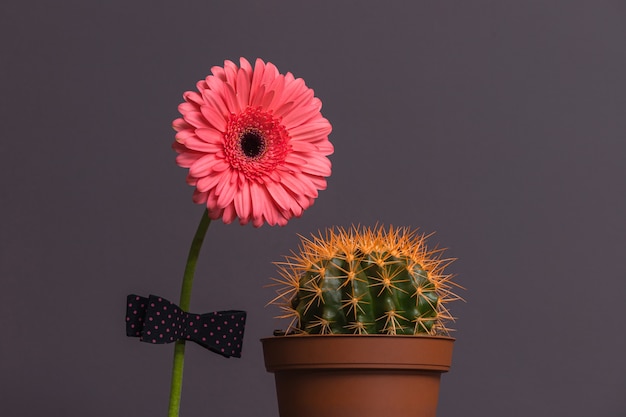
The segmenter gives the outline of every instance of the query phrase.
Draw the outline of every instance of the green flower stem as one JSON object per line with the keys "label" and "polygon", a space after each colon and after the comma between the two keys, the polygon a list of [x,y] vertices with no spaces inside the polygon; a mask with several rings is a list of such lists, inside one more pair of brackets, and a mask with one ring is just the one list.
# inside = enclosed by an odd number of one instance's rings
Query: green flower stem
{"label": "green flower stem", "polygon": [[[189,307],[196,264],[206,233],[211,221],[208,215],[208,210],[205,210],[203,214],[193,239],[189,252],[183,278],[179,306],[185,311],[189,311]],[[174,356],[171,381],[170,399],[168,417],[178,417],[179,413],[181,397],[183,376],[185,345],[185,340],[180,340],[175,343]]]}

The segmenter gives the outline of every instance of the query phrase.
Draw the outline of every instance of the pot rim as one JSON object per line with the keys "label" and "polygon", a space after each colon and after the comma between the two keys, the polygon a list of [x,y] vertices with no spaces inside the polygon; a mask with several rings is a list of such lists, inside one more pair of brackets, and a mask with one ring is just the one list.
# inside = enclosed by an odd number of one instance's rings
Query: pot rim
{"label": "pot rim", "polygon": [[291,371],[307,369],[391,369],[447,372],[451,366],[454,338],[446,336],[414,335],[355,335],[349,334],[327,335],[297,335],[274,336],[261,339],[264,355],[266,369],[270,372]]}
{"label": "pot rim", "polygon": [[442,335],[415,334],[413,335],[400,335],[378,334],[320,334],[298,333],[291,334],[275,335],[266,337],[259,339],[262,341],[267,340],[271,340],[279,338],[352,338],[361,338],[365,339],[370,338],[414,338],[433,339],[456,340],[454,337]]}

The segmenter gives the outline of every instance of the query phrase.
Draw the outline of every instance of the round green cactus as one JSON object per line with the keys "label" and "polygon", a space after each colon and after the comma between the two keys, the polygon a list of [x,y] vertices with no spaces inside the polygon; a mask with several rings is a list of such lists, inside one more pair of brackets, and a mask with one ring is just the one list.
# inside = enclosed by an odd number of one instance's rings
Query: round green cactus
{"label": "round green cactus", "polygon": [[425,243],[426,237],[406,228],[377,228],[354,227],[348,230],[340,228],[328,229],[325,234],[302,240],[299,253],[286,257],[285,262],[277,263],[281,277],[274,280],[281,285],[277,296],[271,303],[278,304],[285,313],[279,317],[292,319],[287,332],[294,332],[314,334],[376,334],[409,335],[418,334],[447,335],[449,331],[444,324],[452,318],[445,304],[458,298],[452,291],[451,275],[444,274],[443,269],[453,260],[441,258],[442,250],[428,250]]}

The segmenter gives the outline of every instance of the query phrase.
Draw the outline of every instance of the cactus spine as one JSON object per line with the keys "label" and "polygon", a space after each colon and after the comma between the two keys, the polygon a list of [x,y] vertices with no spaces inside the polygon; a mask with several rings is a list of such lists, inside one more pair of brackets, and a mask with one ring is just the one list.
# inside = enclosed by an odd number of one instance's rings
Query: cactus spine
{"label": "cactus spine", "polygon": [[426,237],[406,228],[376,228],[354,227],[347,230],[342,228],[328,229],[324,235],[314,236],[310,239],[302,238],[299,254],[286,257],[285,262],[277,263],[281,278],[273,280],[282,286],[278,291],[278,295],[271,303],[278,304],[285,313],[280,318],[290,318],[291,322],[287,331],[314,334],[375,334],[408,335],[416,334],[447,335],[449,331],[444,324],[452,318],[444,304],[460,298],[451,292],[453,284],[450,275],[443,274],[443,269],[453,260],[441,258],[442,250],[428,250],[425,243]]}

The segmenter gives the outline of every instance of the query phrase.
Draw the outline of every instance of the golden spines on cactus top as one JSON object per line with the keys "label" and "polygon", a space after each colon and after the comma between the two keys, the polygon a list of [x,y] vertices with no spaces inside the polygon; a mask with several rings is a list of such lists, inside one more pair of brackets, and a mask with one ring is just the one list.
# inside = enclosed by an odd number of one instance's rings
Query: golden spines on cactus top
{"label": "golden spines on cactus top", "polygon": [[278,295],[271,303],[279,305],[284,313],[278,317],[291,319],[287,332],[318,334],[371,334],[410,335],[414,334],[447,335],[450,331],[445,324],[453,318],[445,305],[449,302],[460,298],[452,292],[452,276],[443,271],[453,260],[442,258],[442,249],[428,250],[426,244],[426,236],[406,228],[384,228],[380,226],[372,228],[356,226],[349,229],[339,228],[329,229],[309,239],[302,238],[299,252],[286,257],[284,262],[278,263],[280,278],[273,279],[280,287]]}

